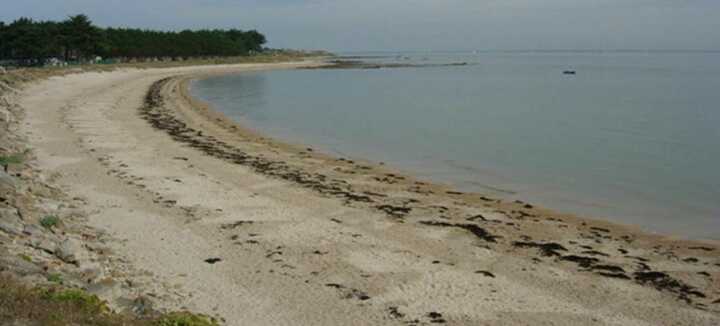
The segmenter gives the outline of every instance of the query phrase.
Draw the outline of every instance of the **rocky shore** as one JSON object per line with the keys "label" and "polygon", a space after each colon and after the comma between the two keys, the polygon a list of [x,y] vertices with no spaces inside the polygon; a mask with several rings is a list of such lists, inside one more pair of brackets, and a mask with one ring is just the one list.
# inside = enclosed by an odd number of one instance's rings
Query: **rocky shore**
{"label": "rocky shore", "polygon": [[248,70],[304,67],[317,64],[299,63],[154,69],[75,74],[37,80],[27,84],[2,82],[0,107],[0,271],[32,285],[58,284],[85,289],[105,300],[117,311],[189,310],[210,315],[230,325],[353,325],[498,324],[713,325],[720,323],[720,247],[717,243],[693,241],[643,233],[639,229],[545,210],[525,202],[505,201],[418,180],[390,168],[352,158],[341,158],[267,138],[246,129],[189,96],[186,88],[190,79],[217,73],[241,73]]}

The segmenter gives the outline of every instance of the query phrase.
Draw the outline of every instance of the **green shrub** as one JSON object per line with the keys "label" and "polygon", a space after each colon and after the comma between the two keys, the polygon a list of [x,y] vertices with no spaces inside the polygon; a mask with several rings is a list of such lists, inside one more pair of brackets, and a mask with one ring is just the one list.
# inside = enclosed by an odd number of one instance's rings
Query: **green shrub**
{"label": "green shrub", "polygon": [[109,312],[109,308],[107,307],[106,303],[94,295],[89,294],[79,289],[66,289],[62,290],[52,289],[45,289],[43,295],[44,298],[50,301],[69,304],[73,305],[87,312],[100,314]]}
{"label": "green shrub", "polygon": [[63,283],[63,279],[61,274],[56,273],[52,273],[47,276],[47,280],[50,282],[61,284]]}
{"label": "green shrub", "polygon": [[175,312],[163,316],[154,323],[157,326],[220,326],[217,322],[207,317],[186,312]]}
{"label": "green shrub", "polygon": [[0,165],[5,166],[9,165],[10,164],[19,164],[23,162],[23,156],[19,154],[14,154],[16,155],[4,156],[0,156]]}
{"label": "green shrub", "polygon": [[57,216],[48,215],[50,216],[45,216],[42,220],[41,218],[40,224],[44,227],[49,229],[55,227],[59,224],[60,220]]}

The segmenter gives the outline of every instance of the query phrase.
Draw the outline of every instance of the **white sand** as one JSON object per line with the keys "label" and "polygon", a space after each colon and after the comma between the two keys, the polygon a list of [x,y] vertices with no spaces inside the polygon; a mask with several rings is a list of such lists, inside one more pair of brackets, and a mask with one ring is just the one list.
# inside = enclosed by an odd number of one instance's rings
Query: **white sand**
{"label": "white sand", "polygon": [[[348,205],[292,183],[258,174],[249,168],[212,157],[170,138],[166,132],[155,129],[138,114],[146,93],[152,84],[164,77],[257,69],[290,68],[297,64],[268,64],[114,71],[107,73],[86,73],[48,79],[26,89],[22,105],[27,111],[26,126],[41,169],[56,175],[55,181],[72,195],[87,199],[91,225],[105,230],[118,240],[110,245],[119,259],[125,259],[138,272],[138,293],[152,293],[162,308],[185,308],[223,318],[228,325],[345,325],[426,324],[441,318],[453,325],[720,325],[719,305],[711,303],[720,297],[720,251],[692,252],[683,247],[693,243],[636,234],[634,229],[617,228],[639,240],[632,244],[609,238],[595,248],[613,255],[609,258],[598,257],[622,266],[631,278],[638,261],[617,255],[619,246],[648,259],[653,269],[670,272],[707,294],[707,298],[692,300],[706,305],[706,312],[677,299],[677,295],[627,280],[607,278],[579,269],[576,264],[539,256],[537,250],[512,247],[521,235],[531,235],[533,239],[560,242],[574,253],[581,251],[569,241],[596,244],[579,236],[588,230],[567,217],[564,230],[551,222],[514,221],[520,226],[486,226],[493,233],[503,236],[496,245],[486,243],[461,229],[425,226],[414,222],[421,220],[437,220],[438,214],[417,210],[403,224],[366,205]],[[262,151],[262,143],[232,137],[223,128],[214,129],[178,95],[167,104],[189,123],[248,151]],[[511,218],[487,208],[458,204],[440,197],[428,201],[481,212],[487,217],[510,222]],[[657,244],[675,250],[676,258],[652,251]],[[239,221],[253,221],[227,230],[220,226]],[[687,265],[680,260],[691,255],[701,262]],[[267,147],[268,155],[275,155],[284,148]],[[223,260],[213,265],[203,261],[214,256]],[[476,270],[490,271],[495,278],[478,274]],[[431,312],[441,313],[442,317],[428,317]],[[698,271],[706,271],[710,276],[697,276]]]}

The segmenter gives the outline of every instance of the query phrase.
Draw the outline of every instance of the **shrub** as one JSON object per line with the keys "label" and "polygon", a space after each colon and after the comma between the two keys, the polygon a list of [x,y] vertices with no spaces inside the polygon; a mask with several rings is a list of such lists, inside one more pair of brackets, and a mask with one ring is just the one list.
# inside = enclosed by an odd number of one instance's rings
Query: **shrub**
{"label": "shrub", "polygon": [[163,316],[154,323],[157,326],[218,326],[219,324],[215,321],[207,317],[186,312],[178,312],[174,313],[170,313]]}
{"label": "shrub", "polygon": [[63,279],[61,274],[56,273],[52,273],[47,276],[47,280],[50,282],[61,284],[63,283]]}
{"label": "shrub", "polygon": [[106,313],[110,311],[105,302],[99,299],[97,296],[89,294],[79,289],[67,289],[63,290],[51,289],[43,290],[43,298],[54,302],[70,304],[86,312],[100,314]]}
{"label": "shrub", "polygon": [[40,221],[41,226],[50,229],[57,226],[58,225],[60,221],[58,217],[50,215],[45,217]]}
{"label": "shrub", "polygon": [[23,162],[23,158],[22,155],[16,154],[15,155],[5,156],[0,156],[0,165],[5,167],[10,164],[19,164]]}
{"label": "shrub", "polygon": [[24,254],[20,254],[19,257],[24,260],[28,262],[32,262],[32,258],[28,255]]}

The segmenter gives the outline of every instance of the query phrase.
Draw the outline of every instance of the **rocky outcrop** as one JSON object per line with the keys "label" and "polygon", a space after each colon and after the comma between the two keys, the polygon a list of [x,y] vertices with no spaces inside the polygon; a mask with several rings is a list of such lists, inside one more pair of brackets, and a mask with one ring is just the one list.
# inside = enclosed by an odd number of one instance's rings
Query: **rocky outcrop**
{"label": "rocky outcrop", "polygon": [[[66,286],[77,287],[96,293],[112,293],[118,302],[134,302],[141,292],[129,286],[122,287],[121,284],[138,284],[126,280],[115,265],[109,263],[117,257],[109,257],[106,242],[110,240],[101,232],[87,226],[83,198],[71,198],[47,182],[48,178],[33,166],[33,154],[20,130],[20,123],[23,119],[24,109],[16,104],[19,97],[18,89],[29,77],[25,75],[11,76],[7,73],[0,75],[0,276],[8,276],[32,287],[61,283]],[[132,310],[131,306],[116,305],[115,308]]]}

